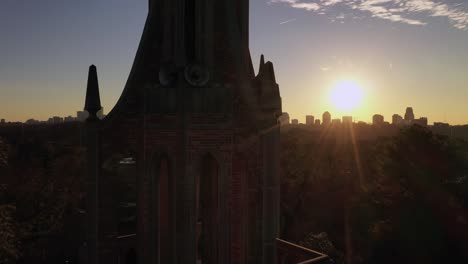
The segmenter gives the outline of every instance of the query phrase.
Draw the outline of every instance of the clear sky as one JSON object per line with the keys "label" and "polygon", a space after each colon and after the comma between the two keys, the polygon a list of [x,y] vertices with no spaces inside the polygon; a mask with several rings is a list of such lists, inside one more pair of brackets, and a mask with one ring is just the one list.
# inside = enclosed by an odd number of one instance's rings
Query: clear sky
{"label": "clear sky", "polygon": [[[284,111],[303,122],[306,114],[320,116],[327,109],[335,118],[350,113],[358,120],[370,121],[373,113],[383,114],[388,121],[395,112],[403,116],[406,106],[413,106],[416,117],[427,116],[430,122],[445,121],[455,124],[468,124],[468,2],[463,0],[251,0],[250,45],[255,68],[259,62],[259,54],[265,54],[266,59],[274,62],[277,79],[281,89]],[[114,106],[125,84],[140,38],[147,12],[147,0],[2,0],[0,12],[0,117],[12,121],[24,121],[29,118],[43,120],[54,115],[62,116],[73,115],[83,108],[88,66],[94,63],[98,68],[102,102],[106,113]],[[328,99],[334,84],[344,80],[353,80],[362,87],[364,96],[362,105],[349,113],[339,111]]]}

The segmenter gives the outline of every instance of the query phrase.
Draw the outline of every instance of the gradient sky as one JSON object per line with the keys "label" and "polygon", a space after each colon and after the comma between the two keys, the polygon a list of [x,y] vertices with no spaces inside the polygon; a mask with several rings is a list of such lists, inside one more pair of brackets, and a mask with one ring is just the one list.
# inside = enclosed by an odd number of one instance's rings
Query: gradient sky
{"label": "gradient sky", "polygon": [[[275,0],[251,0],[251,51],[256,69],[260,54],[265,54],[267,60],[273,61],[283,100],[283,109],[302,122],[306,114],[319,116],[328,109],[335,118],[347,113],[339,112],[328,100],[330,90],[337,81],[351,79],[363,86],[365,97],[362,107],[350,113],[359,121],[370,121],[373,113],[383,114],[388,121],[395,112],[403,116],[406,106],[412,106],[417,117],[426,115],[430,122],[445,121],[454,124],[468,124],[468,4],[466,0]],[[98,68],[102,102],[106,113],[113,107],[122,91],[137,49],[147,12],[147,0],[2,0],[0,11],[0,117],[12,121],[24,121],[29,118],[44,120],[53,115],[63,116],[72,115],[83,108],[88,66],[94,63]]]}

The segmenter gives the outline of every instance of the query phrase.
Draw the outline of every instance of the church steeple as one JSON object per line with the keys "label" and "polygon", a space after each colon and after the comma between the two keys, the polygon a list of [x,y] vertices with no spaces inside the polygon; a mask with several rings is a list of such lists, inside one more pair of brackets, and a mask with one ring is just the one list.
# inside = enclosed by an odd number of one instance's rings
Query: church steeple
{"label": "church steeple", "polygon": [[97,118],[97,112],[101,110],[102,108],[100,100],[99,87],[98,83],[97,70],[95,65],[91,65],[89,68],[87,88],[85,104],[84,110],[88,111],[89,115],[89,119],[93,119]]}
{"label": "church steeple", "polygon": [[[273,64],[262,56],[259,76],[255,76],[248,44],[249,0],[148,0],[149,12],[139,47],[124,90],[117,104],[101,123],[95,115],[101,108],[96,67],[90,66],[85,108],[91,114],[86,123],[88,182],[88,257],[90,264],[118,263],[118,259],[129,259],[133,263],[143,263],[274,263],[276,239],[279,227],[279,129],[277,118],[282,112],[279,87],[275,80]],[[116,206],[123,203],[137,204],[133,220],[121,228],[118,215],[121,208]],[[125,180],[130,195],[123,197],[112,195],[117,191],[114,184],[107,184],[109,178]],[[135,162],[121,173],[110,168],[120,164],[120,157],[132,157]],[[135,250],[128,252],[119,246],[121,241]]]}
{"label": "church steeple", "polygon": [[[149,12],[140,44],[125,88],[117,104],[108,116],[108,121],[118,112],[141,112],[145,111],[160,112],[179,112],[188,110],[201,112],[212,111],[219,112],[240,109],[229,106],[236,100],[255,108],[255,90],[250,88],[249,83],[255,76],[249,49],[248,18],[249,0],[148,0]],[[213,103],[209,103],[207,107],[200,107],[198,96],[209,98],[202,93],[209,93],[212,97]],[[190,87],[197,87],[209,90],[184,90],[185,99],[181,98],[182,90]],[[229,87],[225,89],[213,89],[214,85]]]}

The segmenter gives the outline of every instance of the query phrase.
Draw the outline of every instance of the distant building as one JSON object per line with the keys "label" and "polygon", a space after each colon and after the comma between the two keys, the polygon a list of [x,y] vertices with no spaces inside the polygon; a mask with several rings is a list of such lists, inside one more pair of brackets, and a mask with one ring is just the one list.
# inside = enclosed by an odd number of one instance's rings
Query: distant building
{"label": "distant building", "polygon": [[310,115],[307,115],[306,118],[306,125],[313,126],[311,125],[315,125],[314,124],[315,119],[314,116]]}
{"label": "distant building", "polygon": [[291,124],[294,125],[298,125],[299,123],[298,119],[292,119]]}
{"label": "distant building", "polygon": [[290,124],[290,117],[288,113],[287,112],[283,112],[281,116],[278,119],[279,122],[281,126]]}
{"label": "distant building", "polygon": [[63,123],[64,119],[61,117],[55,116],[51,119],[53,119],[53,124],[58,124]]}
{"label": "distant building", "polygon": [[379,114],[375,114],[373,117],[373,125],[383,125],[384,123],[384,116]]}
{"label": "distant building", "polygon": [[318,126],[322,125],[321,124],[321,120],[320,119],[316,119],[315,121],[315,125]]}
{"label": "distant building", "polygon": [[332,124],[337,125],[341,124],[341,119],[333,119],[332,122]]}
{"label": "distant building", "polygon": [[33,119],[28,119],[25,123],[29,125],[36,124],[40,123],[40,121]]}
{"label": "distant building", "polygon": [[325,125],[329,125],[331,122],[331,114],[327,111],[323,113],[322,118],[322,124]]}
{"label": "distant building", "polygon": [[6,123],[5,119],[1,119],[0,122],[1,124],[5,124]]}
{"label": "distant building", "polygon": [[423,126],[427,126],[428,124],[428,119],[426,117],[422,117],[418,119],[416,119],[412,122],[417,125]]}
{"label": "distant building", "polygon": [[392,124],[395,125],[401,125],[403,123],[403,119],[402,116],[398,115],[399,114],[394,114],[392,117]]}
{"label": "distant building", "polygon": [[88,113],[87,111],[77,111],[77,121],[83,122],[87,119],[89,114]]}
{"label": "distant building", "polygon": [[352,116],[343,116],[342,119],[343,124],[351,124],[353,123],[353,119]]}
{"label": "distant building", "polygon": [[76,118],[72,117],[73,116],[69,116],[64,118],[64,122],[72,122],[76,121]]}
{"label": "distant building", "polygon": [[451,126],[447,123],[439,122],[434,122],[434,127],[437,128],[448,128]]}
{"label": "distant building", "polygon": [[414,121],[415,117],[413,110],[413,108],[411,107],[407,107],[404,119],[406,123],[410,124]]}

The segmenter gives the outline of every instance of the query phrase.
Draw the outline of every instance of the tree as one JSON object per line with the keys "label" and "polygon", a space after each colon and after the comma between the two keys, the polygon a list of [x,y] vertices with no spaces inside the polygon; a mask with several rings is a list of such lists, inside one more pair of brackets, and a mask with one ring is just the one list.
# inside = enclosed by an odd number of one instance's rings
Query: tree
{"label": "tree", "polygon": [[384,232],[375,237],[371,258],[374,263],[415,262],[434,263],[467,260],[468,254],[461,258],[460,253],[466,252],[466,241],[468,241],[468,226],[458,219],[467,219],[463,198],[466,193],[466,177],[468,170],[466,157],[467,149],[463,149],[463,145],[446,137],[433,134],[429,129],[419,126],[413,126],[403,129],[397,136],[383,144],[376,150],[374,164],[376,173],[369,179],[372,184],[368,196],[373,201],[373,205],[379,213],[378,217],[380,223],[385,223]]}
{"label": "tree", "polygon": [[8,164],[8,146],[4,140],[0,137],[0,170],[6,168]]}

